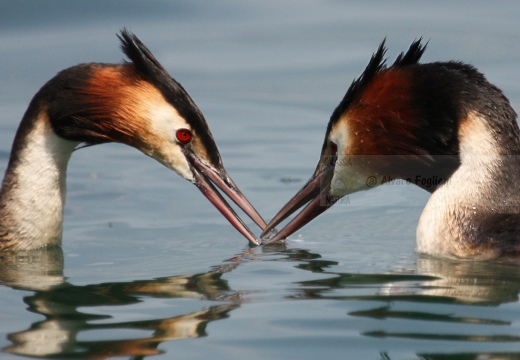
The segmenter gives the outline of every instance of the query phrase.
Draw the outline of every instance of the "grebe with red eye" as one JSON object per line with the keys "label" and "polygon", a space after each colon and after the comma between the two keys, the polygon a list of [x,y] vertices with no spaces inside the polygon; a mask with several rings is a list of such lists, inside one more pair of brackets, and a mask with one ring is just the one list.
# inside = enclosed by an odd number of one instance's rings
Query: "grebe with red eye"
{"label": "grebe with red eye", "polygon": [[192,137],[191,131],[190,131],[187,129],[178,129],[176,133],[176,137],[181,143],[186,144],[190,142]]}
{"label": "grebe with red eye", "polygon": [[163,164],[197,186],[238,231],[244,235],[251,243],[258,244],[258,240],[224,199],[215,187],[219,188],[262,228],[267,224],[243,195],[224,169],[219,153],[208,126],[201,112],[181,85],[173,79],[137,37],[123,29],[119,35],[123,50],[131,61],[121,64],[106,64],[96,63],[82,64],[62,71],[41,88],[31,101],[16,134],[0,195],[0,250],[28,250],[61,242],[67,164],[72,153],[82,142],[90,145],[110,142],[120,142],[134,147]]}
{"label": "grebe with red eye", "polygon": [[[426,46],[419,40],[413,42],[408,51],[400,54],[392,65],[387,68],[384,57],[386,50],[383,42],[360,77],[354,81],[333,113],[328,124],[319,162],[311,179],[279,212],[266,227],[262,236],[267,241],[276,241],[287,237],[329,208],[343,196],[379,185],[391,179],[403,179],[419,186],[432,194],[421,216],[417,229],[417,252],[442,257],[473,260],[486,259],[517,260],[520,255],[520,133],[515,113],[508,100],[498,88],[491,84],[473,66],[454,61],[419,64]],[[307,203],[306,207],[278,233],[269,239],[269,233],[278,224]],[[372,180],[371,187],[367,186],[367,178]]]}

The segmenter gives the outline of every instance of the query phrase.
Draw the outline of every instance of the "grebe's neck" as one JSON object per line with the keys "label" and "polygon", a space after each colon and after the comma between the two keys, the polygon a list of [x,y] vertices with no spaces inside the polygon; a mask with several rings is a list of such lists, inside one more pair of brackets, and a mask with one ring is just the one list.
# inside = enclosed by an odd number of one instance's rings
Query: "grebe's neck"
{"label": "grebe's neck", "polygon": [[422,214],[417,229],[417,251],[431,255],[454,258],[491,259],[519,253],[516,230],[520,223],[520,132],[515,120],[506,123],[511,129],[494,128],[484,115],[470,112],[468,116],[460,123],[458,132],[461,164],[446,183],[437,188],[433,193]]}
{"label": "grebe's neck", "polygon": [[46,110],[43,109],[37,113],[28,111],[18,131],[0,193],[0,249],[22,250],[61,243],[63,215],[66,189],[66,168],[72,152],[78,143],[60,138],[53,132]]}

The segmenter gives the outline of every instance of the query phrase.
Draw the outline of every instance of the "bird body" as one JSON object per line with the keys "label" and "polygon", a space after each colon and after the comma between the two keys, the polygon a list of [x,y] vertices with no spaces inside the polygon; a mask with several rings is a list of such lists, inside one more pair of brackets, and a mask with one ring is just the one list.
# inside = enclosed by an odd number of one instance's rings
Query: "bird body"
{"label": "bird body", "polygon": [[401,53],[391,66],[386,66],[384,57],[386,50],[383,42],[360,77],[354,81],[330,118],[319,163],[309,182],[285,205],[264,230],[263,236],[300,207],[309,203],[289,224],[270,240],[283,239],[329,208],[343,196],[362,190],[367,190],[395,179],[402,179],[424,189],[432,194],[421,216],[417,230],[417,251],[434,256],[463,259],[492,259],[513,257],[520,254],[520,133],[515,114],[508,100],[498,88],[491,84],[473,66],[459,62],[418,63],[425,49],[419,40],[414,42],[406,53]]}

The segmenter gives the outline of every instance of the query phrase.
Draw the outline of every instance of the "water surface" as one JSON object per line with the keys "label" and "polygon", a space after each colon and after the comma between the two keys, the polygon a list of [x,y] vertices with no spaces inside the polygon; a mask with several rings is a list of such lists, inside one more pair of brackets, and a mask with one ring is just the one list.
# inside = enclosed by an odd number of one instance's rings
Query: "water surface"
{"label": "water surface", "polygon": [[[133,149],[115,143],[75,151],[69,166],[63,248],[38,251],[0,259],[0,358],[13,359],[25,356],[40,358],[141,358],[154,355],[158,359],[328,358],[369,359],[520,359],[519,267],[512,265],[458,262],[418,257],[414,252],[415,226],[429,194],[408,185],[390,185],[349,196],[349,201],[335,206],[284,243],[252,248],[205,199],[194,186]],[[59,70],[84,61],[118,62],[123,58],[115,34],[124,25],[137,34],[176,79],[180,81],[206,115],[228,171],[261,214],[268,219],[306,182],[317,162],[328,118],[353,79],[359,75],[382,39],[386,36],[391,60],[418,36],[430,41],[423,61],[460,60],[472,63],[507,94],[516,109],[520,103],[518,80],[520,6],[516,2],[446,1],[431,3],[392,2],[375,4],[337,1],[259,2],[222,1],[211,5],[203,1],[150,2],[70,2],[57,0],[39,4],[29,1],[6,2],[0,12],[0,112],[0,168],[5,169],[15,128],[34,92]]]}

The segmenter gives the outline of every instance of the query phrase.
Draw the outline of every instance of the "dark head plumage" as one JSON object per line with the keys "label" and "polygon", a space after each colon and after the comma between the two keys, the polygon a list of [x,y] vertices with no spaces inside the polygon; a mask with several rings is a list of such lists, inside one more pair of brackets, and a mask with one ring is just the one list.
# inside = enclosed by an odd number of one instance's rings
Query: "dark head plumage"
{"label": "dark head plumage", "polygon": [[163,95],[175,108],[184,119],[188,122],[203,145],[207,148],[207,152],[211,162],[215,165],[222,167],[221,159],[214,140],[207,123],[202,113],[183,87],[176,80],[172,78],[150,51],[137,37],[126,29],[122,29],[118,35],[121,42],[122,51],[126,54],[131,61],[137,73],[160,90]]}
{"label": "dark head plumage", "polygon": [[[385,45],[387,39],[384,39],[379,46],[377,50],[372,56],[361,76],[354,80],[341,101],[332,114],[330,120],[327,130],[327,134],[329,133],[333,125],[338,122],[341,116],[351,105],[360,96],[376,75],[382,71],[387,69],[385,56],[387,49]],[[395,67],[402,67],[417,64],[422,56],[427,46],[421,44],[422,38],[419,39],[413,42],[407,52],[399,54],[392,66]]]}
{"label": "dark head plumage", "polygon": [[[361,75],[353,81],[340,103],[334,111],[329,121],[322,149],[322,155],[325,160],[331,152],[331,148],[329,136],[337,124],[348,114],[348,125],[353,134],[348,143],[349,155],[406,155],[409,161],[419,160],[421,166],[431,166],[434,155],[457,155],[458,151],[457,144],[456,127],[452,124],[457,115],[450,101],[442,94],[438,93],[438,89],[445,88],[437,85],[439,80],[430,69],[431,65],[418,64],[427,46],[420,39],[414,40],[406,52],[401,52],[391,66],[387,66],[385,39],[379,46]],[[456,159],[449,158],[449,173],[459,164]],[[451,65],[438,63],[433,66],[444,72],[443,68]],[[321,161],[317,166],[316,173],[320,172],[326,162]]]}

